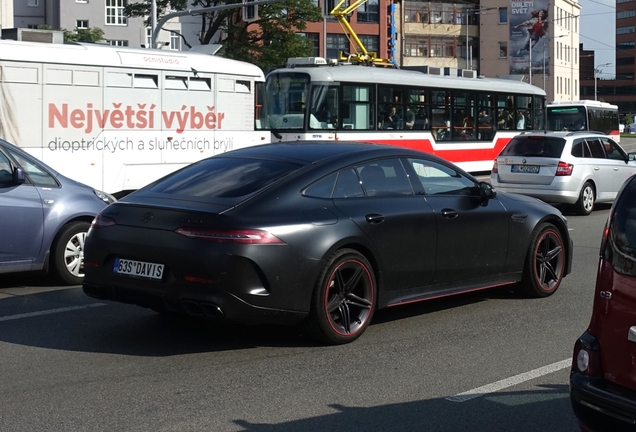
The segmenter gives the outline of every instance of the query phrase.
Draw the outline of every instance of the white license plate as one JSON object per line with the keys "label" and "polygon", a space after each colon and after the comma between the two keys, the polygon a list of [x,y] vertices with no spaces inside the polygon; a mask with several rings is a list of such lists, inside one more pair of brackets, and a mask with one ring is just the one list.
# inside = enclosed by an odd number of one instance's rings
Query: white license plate
{"label": "white license plate", "polygon": [[511,168],[511,172],[516,173],[539,173],[539,168],[541,167],[534,165],[512,165]]}
{"label": "white license plate", "polygon": [[113,269],[114,273],[152,279],[159,280],[163,277],[164,265],[162,264],[150,263],[117,258],[115,260]]}

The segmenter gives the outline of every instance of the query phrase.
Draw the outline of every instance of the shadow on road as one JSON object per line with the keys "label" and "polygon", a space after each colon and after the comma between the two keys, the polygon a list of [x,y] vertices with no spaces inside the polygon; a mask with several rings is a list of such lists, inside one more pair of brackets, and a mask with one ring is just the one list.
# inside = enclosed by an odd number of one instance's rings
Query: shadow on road
{"label": "shadow on road", "polygon": [[[9,343],[61,350],[110,353],[138,356],[170,356],[190,353],[224,351],[266,346],[283,347],[316,347],[321,345],[302,335],[300,327],[259,325],[255,326],[238,325],[219,321],[202,320],[185,316],[162,315],[150,310],[135,306],[108,302],[99,302],[85,296],[79,287],[56,291],[50,291],[12,297],[0,300],[0,341]],[[495,289],[418,303],[377,311],[371,326],[495,299],[519,300],[519,296],[506,289]]]}
{"label": "shadow on road", "polygon": [[565,432],[578,430],[575,418],[571,411],[567,385],[541,386],[538,390],[519,392],[499,392],[461,403],[452,402],[442,398],[366,408],[347,407],[340,405],[330,405],[335,413],[310,418],[274,424],[251,423],[244,420],[235,420],[241,431],[252,432],[375,431],[457,432],[462,431],[556,431]]}

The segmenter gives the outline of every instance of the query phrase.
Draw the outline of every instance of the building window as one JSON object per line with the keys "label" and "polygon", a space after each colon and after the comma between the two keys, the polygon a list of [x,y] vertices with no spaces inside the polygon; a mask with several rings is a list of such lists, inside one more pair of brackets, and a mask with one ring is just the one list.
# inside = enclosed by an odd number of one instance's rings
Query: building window
{"label": "building window", "polygon": [[507,42],[499,42],[499,58],[507,58],[508,56]]}
{"label": "building window", "polygon": [[431,37],[430,53],[430,57],[455,57],[455,37]]}
{"label": "building window", "polygon": [[635,60],[634,57],[628,57],[624,58],[617,58],[617,66],[622,66],[633,65],[635,64]]}
{"label": "building window", "polygon": [[176,51],[180,51],[181,49],[181,38],[180,34],[175,33],[171,33],[170,38],[170,50]]}
{"label": "building window", "polygon": [[617,0],[617,2],[616,0],[617,4],[630,2],[635,0]]}
{"label": "building window", "polygon": [[429,40],[428,36],[405,35],[405,56],[414,57],[428,57],[428,52]]}
{"label": "building window", "polygon": [[349,52],[350,48],[349,40],[347,38],[344,34],[327,34],[327,57],[330,59],[338,59],[340,51],[347,53]]}
{"label": "building window", "polygon": [[39,4],[39,0],[27,0],[27,6],[30,7],[37,7]]}
{"label": "building window", "polygon": [[127,47],[128,45],[128,41],[126,40],[106,40],[106,41],[109,45],[116,46]]}
{"label": "building window", "polygon": [[627,26],[625,27],[617,27],[616,30],[616,34],[624,34],[633,33],[636,31],[636,27],[634,26]]}
{"label": "building window", "polygon": [[359,35],[359,38],[362,43],[367,50],[367,51],[374,52],[378,53],[379,49],[379,36],[375,35]]}
{"label": "building window", "polygon": [[298,33],[298,34],[307,38],[312,42],[312,47],[313,45],[311,56],[315,57],[319,57],[320,56],[319,52],[320,42],[320,34],[318,33]]}
{"label": "building window", "polygon": [[89,21],[87,20],[77,20],[76,23],[76,28],[79,29],[88,29],[89,27]]}
{"label": "building window", "polygon": [[620,42],[616,43],[616,50],[621,50],[634,49],[636,46],[636,42],[632,41],[630,42]]}
{"label": "building window", "polygon": [[357,23],[379,23],[379,7],[378,0],[371,0],[361,5],[357,10]]}
{"label": "building window", "polygon": [[503,7],[500,7],[499,10],[499,24],[504,24],[508,23],[508,12],[507,8]]}
{"label": "building window", "polygon": [[127,5],[127,0],[106,0],[106,25],[127,25],[127,18],[124,14],[124,9]]}
{"label": "building window", "polygon": [[627,18],[636,16],[636,11],[632,10],[628,10],[630,11],[625,11],[617,12],[616,17],[618,19]]}

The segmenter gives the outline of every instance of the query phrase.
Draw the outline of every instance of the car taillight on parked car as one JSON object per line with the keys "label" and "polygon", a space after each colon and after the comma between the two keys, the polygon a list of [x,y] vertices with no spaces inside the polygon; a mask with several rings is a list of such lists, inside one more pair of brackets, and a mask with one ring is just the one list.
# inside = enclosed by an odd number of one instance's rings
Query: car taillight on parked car
{"label": "car taillight on parked car", "polygon": [[498,173],[498,164],[497,160],[495,160],[493,165],[492,170],[491,172],[494,173]]}
{"label": "car taillight on parked car", "polygon": [[204,229],[184,227],[175,230],[176,233],[192,238],[196,238],[219,243],[254,244],[283,244],[285,243],[269,232],[261,230],[226,230]]}
{"label": "car taillight on parked car", "polygon": [[568,176],[572,175],[574,165],[573,164],[569,164],[565,162],[560,161],[558,164],[556,172],[556,176]]}
{"label": "car taillight on parked car", "polygon": [[600,347],[596,338],[587,332],[578,339],[574,347],[573,362],[572,367],[574,371],[591,376],[596,376],[601,374],[602,370],[601,366]]}

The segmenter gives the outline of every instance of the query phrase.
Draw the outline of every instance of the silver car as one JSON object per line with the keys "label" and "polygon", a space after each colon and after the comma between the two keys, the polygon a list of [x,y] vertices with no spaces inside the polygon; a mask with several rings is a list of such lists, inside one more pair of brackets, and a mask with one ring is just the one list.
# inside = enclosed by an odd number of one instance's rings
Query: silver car
{"label": "silver car", "polygon": [[569,204],[574,206],[577,213],[583,215],[590,215],[596,202],[613,202],[622,184],[636,172],[636,155],[632,153],[628,154],[614,141],[608,136],[594,132],[540,132],[534,131],[520,134],[511,140],[496,159],[491,174],[491,184],[499,190],[532,196],[552,204]]}
{"label": "silver car", "polygon": [[115,201],[114,197],[63,176],[17,147],[0,139],[0,273],[46,270],[52,269],[63,283],[71,285],[81,284],[83,278],[84,240],[93,218],[109,204]]}

